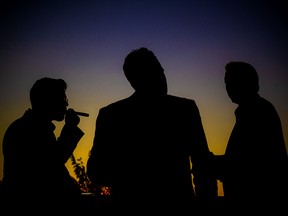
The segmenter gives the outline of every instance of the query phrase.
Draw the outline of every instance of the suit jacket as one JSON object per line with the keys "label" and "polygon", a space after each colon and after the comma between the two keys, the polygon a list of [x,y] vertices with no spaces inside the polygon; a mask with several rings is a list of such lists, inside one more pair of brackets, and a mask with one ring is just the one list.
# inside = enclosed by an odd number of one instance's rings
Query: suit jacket
{"label": "suit jacket", "polygon": [[[26,206],[29,212],[37,206],[50,207],[48,209],[57,208],[67,202],[70,197],[72,202],[75,197],[80,197],[80,191],[66,168],[65,164],[71,155],[73,151],[70,146],[75,146],[84,134],[78,127],[70,127],[64,126],[58,139],[55,136],[54,131],[55,127],[53,123],[36,114],[29,108],[22,117],[14,121],[8,128],[5,133],[3,141],[4,168],[3,185],[3,190],[5,195],[5,199],[10,205],[14,204],[16,210],[18,209],[16,204]],[[53,202],[57,207],[52,204]]]}
{"label": "suit jacket", "polygon": [[280,119],[274,106],[268,101],[258,95],[255,100],[244,106],[240,106],[235,110],[236,122],[230,137],[225,153],[222,179],[223,183],[224,195],[229,200],[233,199],[233,205],[243,204],[249,209],[263,209],[263,207],[275,210],[281,207],[287,208],[285,202],[287,199],[288,172],[287,153]]}
{"label": "suit jacket", "polygon": [[[135,93],[131,96],[100,109],[96,123],[96,128],[93,146],[87,165],[87,172],[92,181],[99,185],[112,187],[112,198],[117,207],[132,206],[143,207],[138,209],[149,209],[153,206],[159,209],[169,208],[182,208],[190,209],[196,197],[208,197],[217,196],[216,180],[211,179],[207,167],[207,161],[209,157],[209,151],[198,108],[194,100],[168,95],[158,98],[142,98]],[[193,179],[191,175],[191,162],[193,167]]]}

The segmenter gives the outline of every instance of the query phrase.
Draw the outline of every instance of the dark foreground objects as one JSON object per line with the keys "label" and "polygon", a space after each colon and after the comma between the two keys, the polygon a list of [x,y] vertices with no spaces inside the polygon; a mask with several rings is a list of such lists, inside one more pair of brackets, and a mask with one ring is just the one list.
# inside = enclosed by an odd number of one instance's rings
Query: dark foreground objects
{"label": "dark foreground objects", "polygon": [[[212,176],[207,167],[210,154],[203,127],[199,110],[194,100],[175,96],[168,94],[166,78],[162,66],[152,51],[145,48],[140,48],[133,51],[126,56],[123,67],[125,76],[135,91],[132,95],[122,100],[118,101],[100,109],[96,123],[96,128],[93,146],[87,165],[87,171],[90,178],[96,185],[111,187],[112,191],[111,197],[112,203],[110,209],[115,212],[132,213],[136,215],[144,213],[168,213],[175,210],[179,214],[209,208],[211,201],[217,197],[217,180]],[[191,162],[192,166],[193,177],[191,173]],[[192,185],[192,181],[195,186],[195,191]]]}
{"label": "dark foreground objects", "polygon": [[[68,213],[76,208],[78,203],[81,198],[81,192],[78,186],[67,170],[65,164],[71,156],[79,141],[84,134],[78,126],[80,119],[72,108],[67,110],[68,102],[65,91],[66,91],[67,85],[64,80],[45,77],[36,81],[32,87],[30,93],[31,108],[25,111],[24,115],[17,119],[7,128],[3,141],[4,169],[2,203],[6,214],[20,213],[47,213],[64,212]],[[54,133],[55,126],[52,121],[62,121],[66,120],[60,135],[57,139]]]}
{"label": "dark foreground objects", "polygon": [[229,62],[225,68],[225,82],[227,93],[232,102],[238,105],[235,111],[236,121],[233,129],[224,155],[219,155],[215,156],[212,164],[217,178],[223,182],[226,209],[229,211],[230,215],[241,212],[246,213],[250,212],[255,213],[263,213],[270,212],[279,215],[287,211],[288,189],[288,164],[287,153],[280,119],[276,110],[272,103],[259,95],[259,81],[258,74],[253,66],[245,62]]}

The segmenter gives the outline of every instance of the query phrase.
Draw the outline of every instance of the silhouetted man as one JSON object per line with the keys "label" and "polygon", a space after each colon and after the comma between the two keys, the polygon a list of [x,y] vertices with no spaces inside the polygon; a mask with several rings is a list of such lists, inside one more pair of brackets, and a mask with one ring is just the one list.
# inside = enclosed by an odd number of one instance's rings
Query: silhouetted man
{"label": "silhouetted man", "polygon": [[[31,107],[18,119],[9,126],[4,136],[3,143],[4,167],[3,186],[5,202],[7,205],[7,213],[28,211],[26,213],[32,213],[39,211],[44,213],[65,210],[75,208],[74,202],[76,203],[81,194],[79,189],[66,168],[65,164],[72,154],[83,134],[82,130],[77,126],[80,120],[73,109],[67,109],[68,101],[65,93],[67,85],[64,80],[45,77],[36,81],[31,89],[30,94]],[[60,137],[56,139],[54,132],[55,127],[52,121],[61,121],[65,119],[65,124],[62,129]]]}
{"label": "silhouetted man", "polygon": [[287,200],[287,176],[288,172],[287,161],[287,154],[280,119],[274,106],[268,101],[259,95],[259,83],[258,74],[253,66],[245,62],[231,62],[226,65],[225,79],[226,89],[232,102],[239,105],[235,110],[236,122],[230,137],[224,156],[215,156],[215,160],[213,164],[218,177],[223,183],[224,195],[227,202],[227,209],[235,213],[240,211],[247,212],[264,212],[268,210],[273,210],[272,212],[280,212],[286,208]]}
{"label": "silhouetted man", "polygon": [[[153,52],[145,48],[139,48],[128,54],[125,59],[123,69],[126,77],[135,91],[130,97],[118,101],[100,109],[96,123],[94,142],[87,165],[87,172],[91,180],[97,185],[108,186],[112,188],[112,197],[114,210],[137,214],[146,212],[168,213],[172,210],[177,210],[178,213],[192,211],[197,208],[196,197],[200,200],[215,198],[217,194],[216,180],[211,179],[207,169],[207,164],[209,157],[209,151],[198,108],[194,100],[167,95],[167,83],[163,68]],[[192,162],[195,188],[193,191],[190,162]]]}

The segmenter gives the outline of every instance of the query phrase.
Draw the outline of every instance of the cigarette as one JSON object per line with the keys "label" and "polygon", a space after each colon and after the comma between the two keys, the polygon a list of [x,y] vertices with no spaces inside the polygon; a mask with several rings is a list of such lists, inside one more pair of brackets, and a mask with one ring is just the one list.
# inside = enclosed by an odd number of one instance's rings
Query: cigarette
{"label": "cigarette", "polygon": [[76,115],[81,116],[89,117],[89,114],[87,113],[75,111]]}

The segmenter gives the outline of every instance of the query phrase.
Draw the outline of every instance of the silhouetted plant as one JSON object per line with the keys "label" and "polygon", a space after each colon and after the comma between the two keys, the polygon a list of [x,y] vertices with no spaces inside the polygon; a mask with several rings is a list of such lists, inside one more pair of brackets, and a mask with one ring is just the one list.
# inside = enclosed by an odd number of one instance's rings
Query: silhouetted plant
{"label": "silhouetted plant", "polygon": [[73,155],[72,154],[71,159],[74,170],[75,176],[76,174],[78,184],[82,192],[93,192],[91,187],[92,185],[92,184],[86,172],[86,170],[81,157],[80,158],[76,160],[75,156]]}
{"label": "silhouetted plant", "polygon": [[81,157],[78,159],[77,160],[73,154],[71,157],[72,164],[74,169],[74,172],[77,178],[77,182],[82,192],[87,193],[92,193],[96,196],[106,196],[111,194],[111,189],[108,187],[98,186],[92,183],[89,178],[86,172],[86,169],[84,165]]}

